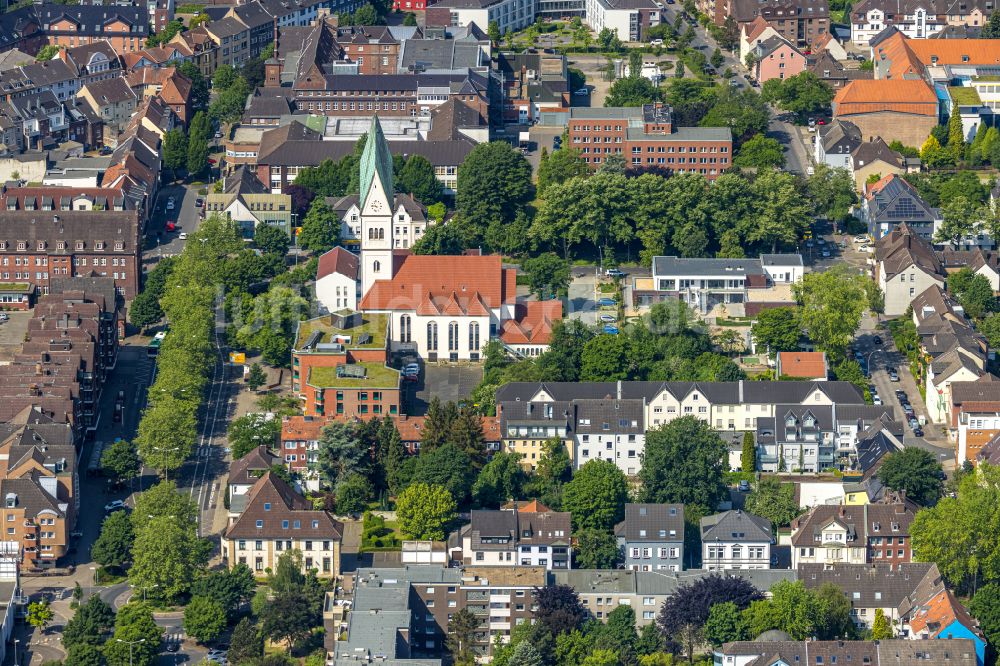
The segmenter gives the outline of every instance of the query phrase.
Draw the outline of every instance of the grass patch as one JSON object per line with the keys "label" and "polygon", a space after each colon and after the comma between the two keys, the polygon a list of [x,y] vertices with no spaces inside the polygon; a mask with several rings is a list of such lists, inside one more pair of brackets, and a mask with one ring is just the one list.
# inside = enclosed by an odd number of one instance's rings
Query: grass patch
{"label": "grass patch", "polygon": [[401,549],[402,537],[397,521],[388,521],[383,517],[369,512],[364,515],[363,522],[363,531],[360,552],[377,552],[396,551]]}
{"label": "grass patch", "polygon": [[319,388],[396,388],[399,384],[399,371],[375,362],[351,364],[362,367],[366,370],[365,378],[345,377],[337,377],[337,367],[315,367],[311,369],[307,381],[309,385]]}
{"label": "grass patch", "polygon": [[[296,348],[300,349],[308,340],[311,334],[316,331],[322,332],[322,338],[317,342],[324,343],[334,342],[334,337],[338,335],[351,336],[351,343],[344,345],[349,348],[381,349],[385,347],[385,339],[388,321],[388,316],[383,314],[367,314],[363,316],[361,325],[347,329],[342,329],[331,324],[329,316],[322,316],[300,323],[296,343]],[[367,334],[371,337],[371,341],[362,345],[356,344],[363,334]]]}
{"label": "grass patch", "polygon": [[961,106],[977,106],[981,104],[981,100],[975,88],[964,86],[950,86],[948,90],[953,102]]}
{"label": "grass patch", "polygon": [[599,283],[598,287],[598,291],[603,294],[612,293],[612,294],[617,292],[617,286],[613,283]]}

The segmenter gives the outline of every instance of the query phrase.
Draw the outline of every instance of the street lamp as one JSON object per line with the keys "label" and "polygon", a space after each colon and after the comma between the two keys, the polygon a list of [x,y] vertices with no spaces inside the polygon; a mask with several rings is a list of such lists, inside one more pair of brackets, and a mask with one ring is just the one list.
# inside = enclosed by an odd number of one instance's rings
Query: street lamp
{"label": "street lamp", "polygon": [[121,639],[115,639],[119,643],[125,643],[129,645],[129,665],[133,666],[133,645],[144,643],[146,639],[142,639],[135,641],[129,641]]}
{"label": "street lamp", "polygon": [[14,662],[15,666],[18,666],[19,662],[18,663],[17,647],[20,642],[20,639],[15,639],[13,640],[14,646]]}
{"label": "street lamp", "polygon": [[144,603],[147,599],[146,593],[148,589],[154,589],[160,586],[158,584],[154,584],[150,586],[141,586],[129,585],[134,589],[138,588],[142,590],[143,594],[143,599]]}
{"label": "street lamp", "polygon": [[871,359],[874,354],[883,350],[877,347],[868,353],[866,360],[866,367],[868,370],[870,376],[871,374]]}

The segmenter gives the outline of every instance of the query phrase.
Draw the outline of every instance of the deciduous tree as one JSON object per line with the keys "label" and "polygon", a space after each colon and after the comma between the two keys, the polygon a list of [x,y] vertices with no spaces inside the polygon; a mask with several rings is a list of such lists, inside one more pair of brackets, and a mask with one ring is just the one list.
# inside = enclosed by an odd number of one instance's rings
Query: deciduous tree
{"label": "deciduous tree", "polygon": [[905,492],[907,498],[926,506],[931,505],[940,497],[942,489],[941,468],[932,453],[915,447],[907,447],[900,451],[891,453],[885,457],[877,473],[878,478],[886,487],[899,492]]}
{"label": "deciduous tree", "polygon": [[95,562],[105,567],[121,569],[131,560],[132,547],[134,540],[134,531],[129,515],[123,511],[118,511],[107,516],[102,523],[100,535],[91,547],[91,555]]}
{"label": "deciduous tree", "polygon": [[626,480],[624,475],[613,462],[601,459],[593,459],[584,464],[564,487],[562,496],[563,510],[571,512],[573,525],[575,530],[593,529],[610,532],[615,525],[623,519],[625,503],[628,499],[628,489]]}
{"label": "deciduous tree", "polygon": [[183,624],[186,633],[201,643],[213,641],[220,635],[227,625],[227,617],[225,609],[216,599],[195,595],[184,609]]}
{"label": "deciduous tree", "polygon": [[794,496],[794,484],[782,483],[777,479],[772,477],[767,477],[760,480],[746,501],[746,510],[755,515],[768,519],[775,529],[788,524],[799,514],[800,510]]}
{"label": "deciduous tree", "polygon": [[444,540],[446,527],[455,518],[456,503],[449,491],[442,486],[416,482],[407,487],[397,498],[397,514],[401,530],[410,538],[421,540]]}
{"label": "deciduous tree", "polygon": [[865,289],[865,279],[844,266],[833,268],[824,272],[815,272],[805,275],[801,283],[795,286],[795,293],[802,306],[800,317],[804,329],[818,348],[830,354],[841,354],[851,342],[867,306],[867,295]]}
{"label": "deciduous tree", "polygon": [[701,420],[691,416],[683,416],[647,432],[645,452],[639,474],[642,485],[642,497],[644,502],[669,503],[680,503],[697,506],[703,515],[712,511],[727,492],[723,476],[724,470],[722,461],[727,457],[727,448],[717,433]]}

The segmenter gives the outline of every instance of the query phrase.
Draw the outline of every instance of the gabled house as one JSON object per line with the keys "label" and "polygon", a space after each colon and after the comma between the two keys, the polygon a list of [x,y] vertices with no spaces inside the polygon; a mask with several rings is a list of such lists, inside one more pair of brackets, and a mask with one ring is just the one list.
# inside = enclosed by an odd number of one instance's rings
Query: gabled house
{"label": "gabled house", "polygon": [[778,32],[767,20],[760,16],[757,16],[751,21],[742,25],[739,31],[740,35],[739,48],[740,52],[739,59],[741,63],[745,63],[747,55],[751,53],[758,45],[768,39],[779,36]]}
{"label": "gabled house", "polygon": [[615,526],[615,536],[625,569],[636,571],[682,571],[684,567],[684,506],[680,504],[634,504],[630,503],[625,505],[625,519]]}
{"label": "gabled house", "polygon": [[771,522],[767,519],[736,509],[702,518],[700,522],[703,568],[712,571],[718,571],[738,569],[771,569],[771,547],[774,541]]}
{"label": "gabled house", "polygon": [[[945,273],[937,256],[926,237],[914,230],[908,222],[903,222],[884,235],[878,233],[874,251],[875,280],[884,295],[884,315],[897,316],[904,314],[918,295],[933,287],[943,288],[945,283]],[[899,213],[893,213],[896,204],[883,206],[873,202],[868,209],[870,219],[884,218],[893,215],[899,215],[911,209],[905,202],[913,200],[907,199],[898,200]],[[888,176],[894,180],[898,177]]]}
{"label": "gabled house", "polygon": [[950,386],[950,412],[947,424],[956,447],[956,458],[961,465],[967,461],[975,464],[984,457],[988,460],[992,458],[992,444],[1000,433],[1000,383],[994,375],[988,373],[974,381],[955,381]]}
{"label": "gabled house", "polygon": [[853,122],[866,137],[880,136],[889,142],[899,140],[905,145],[921,145],[939,120],[940,111],[939,102],[931,86],[921,79],[875,80],[857,79],[849,82],[837,92],[832,102],[833,118]]}
{"label": "gabled house", "polygon": [[101,117],[104,122],[106,132],[105,141],[106,145],[115,145],[118,135],[130,121],[138,105],[139,99],[135,92],[131,89],[123,77],[96,81],[87,85],[77,95],[86,101],[97,115]]}
{"label": "gabled house", "polygon": [[311,502],[271,471],[267,471],[257,481],[248,493],[243,511],[225,531],[222,540],[223,557],[230,568],[243,563],[259,575],[274,569],[281,554],[286,551],[296,549],[303,554],[303,571],[315,570],[318,576],[324,578],[336,578],[340,570],[340,550],[344,526],[328,512],[314,509]]}
{"label": "gabled house", "polygon": [[931,242],[941,218],[940,211],[926,203],[914,187],[901,176],[891,173],[884,175],[878,182],[865,186],[860,208],[860,219],[866,224],[869,234],[877,240],[892,232],[896,227],[905,224],[908,230]]}
{"label": "gabled house", "polygon": [[754,58],[754,63],[752,69],[755,78],[762,84],[771,79],[783,79],[793,77],[806,69],[806,56],[797,48],[784,38],[776,35],[763,40],[754,47],[751,52]]}
{"label": "gabled house", "polygon": [[824,381],[828,379],[829,367],[825,352],[779,352],[776,356],[776,376],[805,380]]}
{"label": "gabled house", "polygon": [[321,255],[318,262],[315,289],[317,302],[328,312],[335,312],[343,310],[356,310],[359,298],[359,260],[358,256],[339,246]]}
{"label": "gabled house", "polygon": [[273,453],[267,445],[259,445],[241,458],[233,462],[230,468],[228,479],[227,500],[230,523],[234,522],[236,517],[244,510],[251,491],[261,477],[275,466],[283,463],[281,457]]}
{"label": "gabled house", "polygon": [[840,168],[853,169],[852,155],[864,142],[861,132],[856,125],[848,121],[836,119],[826,125],[817,127],[814,144],[815,150],[815,161],[834,168]]}
{"label": "gabled house", "polygon": [[913,638],[918,640],[937,639],[967,639],[974,644],[978,664],[983,664],[985,657],[986,640],[978,622],[958,600],[950,589],[941,589],[928,599],[924,600],[909,613],[909,628]]}
{"label": "gabled house", "polygon": [[853,564],[884,563],[895,565],[909,562],[911,558],[910,541],[910,526],[915,514],[911,505],[898,498],[890,498],[889,503],[866,504],[853,506],[843,505],[817,505],[792,522],[792,565],[794,569],[804,564],[816,564],[827,565],[835,563]]}
{"label": "gabled house", "polygon": [[907,166],[906,159],[899,153],[890,149],[884,140],[880,137],[876,137],[861,144],[854,152],[851,157],[851,169],[853,173],[856,187],[859,191],[864,191],[866,185],[870,179],[877,179],[876,183],[889,174],[900,176],[907,172]]}
{"label": "gabled house", "polygon": [[548,570],[570,569],[572,565],[571,522],[569,512],[554,512],[535,502],[524,505],[515,504],[512,508],[497,510],[472,510],[470,522],[449,538],[449,547],[453,558],[473,566],[530,567],[543,567]]}

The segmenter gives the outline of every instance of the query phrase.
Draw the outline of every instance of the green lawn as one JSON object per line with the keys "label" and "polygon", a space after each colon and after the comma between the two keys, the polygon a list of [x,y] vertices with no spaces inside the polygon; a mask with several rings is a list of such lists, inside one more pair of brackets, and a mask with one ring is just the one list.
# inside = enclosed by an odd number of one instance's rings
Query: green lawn
{"label": "green lawn", "polygon": [[389,368],[381,364],[372,362],[352,364],[366,368],[366,378],[337,377],[336,367],[324,367],[312,368],[307,381],[309,385],[319,388],[397,388],[399,383],[399,371]]}
{"label": "green lawn", "polygon": [[[383,314],[364,314],[362,325],[348,329],[342,329],[331,324],[329,316],[322,316],[300,323],[295,347],[300,350],[314,331],[321,331],[324,335],[318,342],[325,343],[331,343],[335,336],[340,334],[350,336],[352,341],[347,347],[352,348],[381,349],[385,347],[388,316]],[[362,346],[356,343],[364,333],[371,336],[371,341]]]}
{"label": "green lawn", "polygon": [[975,88],[964,86],[948,87],[949,93],[955,103],[961,106],[973,106],[981,104],[981,100]]}

